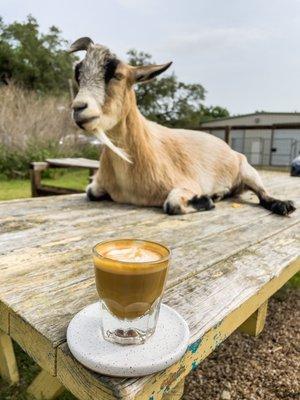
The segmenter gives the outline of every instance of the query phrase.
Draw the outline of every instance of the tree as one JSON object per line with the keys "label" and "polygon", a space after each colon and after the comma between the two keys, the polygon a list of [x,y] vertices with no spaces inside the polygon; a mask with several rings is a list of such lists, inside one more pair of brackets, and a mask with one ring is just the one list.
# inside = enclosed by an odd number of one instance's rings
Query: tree
{"label": "tree", "polygon": [[75,57],[68,54],[63,50],[68,42],[61,38],[59,29],[54,26],[50,27],[48,33],[44,34],[39,32],[39,26],[35,18],[28,16],[25,23],[15,22],[8,25],[4,24],[3,20],[0,16],[0,80],[6,84],[12,81],[24,87],[41,92],[50,92],[56,94],[64,92],[65,94],[68,89],[68,79],[72,77],[72,68]]}
{"label": "tree", "polygon": [[[179,81],[174,73],[167,76],[163,76],[151,82],[151,84],[137,85],[136,92],[138,105],[143,115],[156,122],[173,127],[198,128],[200,123],[211,119],[225,117],[229,116],[229,112],[224,108],[217,106],[206,107],[203,103],[205,96],[205,90],[201,84],[187,84]],[[127,52],[129,64],[136,66],[153,63],[152,58],[150,54],[132,49]]]}

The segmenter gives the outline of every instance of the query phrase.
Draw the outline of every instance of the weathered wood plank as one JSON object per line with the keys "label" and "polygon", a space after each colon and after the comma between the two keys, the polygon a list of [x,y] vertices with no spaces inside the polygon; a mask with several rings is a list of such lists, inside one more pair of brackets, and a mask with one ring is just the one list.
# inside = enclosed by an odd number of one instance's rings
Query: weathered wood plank
{"label": "weathered wood plank", "polygon": [[162,398],[164,400],[178,400],[182,398],[184,391],[184,386],[185,380],[182,380],[170,391],[169,392],[164,394]]}
{"label": "weathered wood plank", "polygon": [[[128,398],[134,398],[138,399],[149,398],[154,392],[154,398],[159,400],[166,389],[171,389],[204,359],[238,327],[262,304],[298,271],[300,267],[300,257],[283,270],[279,276],[276,276],[263,286],[250,297],[231,312],[224,313],[222,318],[205,332],[195,341],[190,345],[188,350],[182,360],[163,372],[152,377],[147,377],[136,380],[126,387],[125,392]],[[124,384],[122,384],[123,389],[124,391]]]}
{"label": "weathered wood plank", "polygon": [[19,380],[19,376],[17,364],[14,351],[13,344],[11,338],[7,334],[0,330],[0,376],[11,384],[16,384]]}
{"label": "weathered wood plank", "polygon": [[[0,217],[8,217],[16,215],[21,218],[28,216],[35,215],[38,213],[47,214],[60,212],[67,208],[73,210],[79,207],[86,209],[90,208],[93,209],[101,208],[103,203],[94,203],[86,202],[83,195],[75,195],[71,196],[64,196],[45,199],[34,199],[30,198],[17,200],[1,201],[0,204]],[[293,198],[293,189],[296,187],[295,182],[295,178],[292,178],[285,175],[285,177],[266,181],[267,187],[271,190],[273,194],[282,198],[288,196]],[[138,208],[131,206],[120,205],[111,202],[113,209],[120,207],[120,208],[125,209],[132,208],[138,210],[146,210],[143,208]],[[250,192],[248,192],[242,197],[251,200],[255,204],[257,200],[256,196]],[[224,201],[217,204],[218,208],[223,207]],[[276,188],[272,188],[275,184]]]}
{"label": "weathered wood plank", "polygon": [[99,167],[99,161],[83,158],[62,158],[60,159],[46,159],[46,160],[50,165],[50,167],[66,167],[85,168],[98,169]]}
{"label": "weathered wood plank", "polygon": [[[166,216],[158,209],[146,209],[109,203],[87,203],[82,196],[72,195],[54,198],[27,200],[0,203],[0,305],[8,304],[12,314],[12,333],[28,353],[51,374],[55,374],[55,348],[65,341],[66,328],[73,315],[86,305],[96,300],[97,296],[94,285],[93,270],[91,263],[91,247],[98,241],[112,237],[137,236],[164,242],[172,248],[173,258],[165,299],[167,303],[173,306],[186,316],[191,328],[191,341],[196,340],[232,306],[221,296],[236,294],[230,301],[234,304],[247,299],[252,290],[256,289],[273,275],[273,255],[278,260],[277,273],[299,254],[299,211],[290,218],[276,217],[259,207],[241,202],[238,208],[232,208],[232,201],[218,203],[216,211],[173,217]],[[285,176],[267,182],[274,194],[297,199],[296,203],[300,206],[300,186],[295,186],[295,179]],[[107,393],[124,391],[126,386],[130,387],[130,394],[141,392],[141,380],[137,382],[128,381],[120,386],[110,379],[108,389],[99,383],[96,389]],[[70,358],[70,370],[65,372],[65,378],[71,384],[74,377],[70,376],[73,366]],[[252,250],[259,253],[260,257],[253,257]],[[80,370],[84,379],[92,380]],[[220,287],[224,287],[224,293],[219,293]],[[250,194],[243,199],[253,199]],[[272,246],[274,239],[278,246]],[[217,309],[220,304],[224,309]],[[182,294],[179,300],[178,291]]]}
{"label": "weathered wood plank", "polygon": [[[172,387],[189,372],[189,370],[206,356],[234,330],[240,325],[300,268],[300,261],[298,257],[300,250],[298,228],[294,227],[280,235],[253,246],[242,252],[201,272],[167,291],[164,301],[182,314],[189,324],[191,332],[191,349],[195,349],[196,354],[197,341],[207,333],[208,335],[204,341],[208,344],[202,349],[200,360],[193,358],[194,350],[190,350],[187,360],[172,367],[166,371],[156,375],[144,378],[123,380],[119,379],[110,379],[109,384],[115,386],[114,393],[118,396],[130,399],[149,398],[154,394],[154,399],[160,399],[165,390]],[[108,383],[101,381],[102,377],[92,374],[75,360],[70,354],[67,345],[61,345],[58,350],[58,360],[57,371],[59,379],[71,390],[68,386],[68,380],[80,380],[83,384],[76,395],[83,400],[97,397]],[[93,386],[95,390],[92,398],[85,392],[84,386],[87,378],[90,386],[92,377]],[[76,364],[76,371],[75,376],[73,372]],[[227,315],[233,315],[227,320]],[[65,365],[69,365],[66,370]]]}
{"label": "weathered wood plank", "polygon": [[[57,350],[57,371],[59,372],[58,377],[59,381],[77,398],[81,400],[86,399],[90,400],[95,399],[108,400],[121,398],[115,391],[113,383],[110,385],[110,379],[111,378],[99,375],[91,371],[87,371],[81,364],[75,362],[66,344],[64,344]],[[122,381],[122,379],[118,379],[118,381]]]}
{"label": "weathered wood plank", "polygon": [[49,163],[45,162],[32,162],[30,165],[30,173],[31,189],[31,193],[32,197],[36,197],[38,196],[38,192],[41,185],[41,172],[47,169]]}
{"label": "weathered wood plank", "polygon": [[[51,244],[55,238],[54,244],[67,237],[72,241],[78,242],[83,238],[93,236],[122,234],[122,228],[136,229],[139,222],[144,223],[146,229],[151,229],[151,225],[155,226],[158,220],[160,224],[160,229],[166,230],[167,235],[174,227],[181,230],[186,226],[186,231],[194,229],[189,224],[198,225],[203,229],[196,234],[201,236],[203,231],[204,236],[209,227],[214,228],[217,218],[220,229],[232,226],[241,219],[245,224],[249,218],[264,216],[268,215],[267,211],[256,207],[252,208],[244,205],[236,209],[228,209],[228,202],[222,202],[218,204],[218,209],[211,212],[171,218],[162,214],[161,210],[142,209],[131,206],[121,206],[114,203],[87,203],[83,197],[71,196],[62,196],[65,200],[61,202],[59,198],[49,199],[36,200],[33,204],[19,204],[20,208],[14,205],[13,209],[7,210],[10,206],[6,202],[5,207],[0,207],[0,252],[4,254],[13,250],[28,248],[28,250],[39,245]],[[188,240],[190,235],[183,232],[181,236],[183,240]],[[295,192],[294,183],[291,188]],[[34,243],[32,237],[36,238]],[[222,219],[226,215],[226,220]]]}
{"label": "weathered wood plank", "polygon": [[7,306],[0,302],[0,330],[1,330],[6,333],[9,333],[9,310]]}
{"label": "weathered wood plank", "polygon": [[48,374],[46,371],[42,370],[27,389],[27,392],[37,400],[53,400],[63,393],[64,388],[58,380],[54,377]]}
{"label": "weathered wood plank", "polygon": [[267,315],[268,301],[266,301],[239,327],[239,331],[246,333],[252,336],[258,336],[262,331],[264,327]]}
{"label": "weathered wood plank", "polygon": [[[66,251],[66,243],[59,244],[58,250],[54,253],[40,247],[27,254],[27,262],[22,253],[18,261],[23,268],[15,274],[14,267],[10,268],[5,280],[5,285],[1,286],[2,297],[11,307],[15,312],[21,315],[36,329],[47,337],[56,345],[64,340],[65,329],[71,315],[96,298],[90,251],[91,245],[81,243],[82,249],[78,248],[78,244],[74,247],[73,243],[68,243]],[[260,229],[260,238],[263,239],[283,229],[281,220],[272,216],[266,216],[266,223],[261,226],[261,219],[240,228],[233,229],[229,232],[225,230],[217,234],[217,238],[211,235],[206,237],[201,240],[183,244],[179,240],[180,246],[171,245],[174,259],[173,268],[170,272],[168,287],[173,285],[202,269],[206,268],[220,260],[248,247],[257,241],[257,229]],[[11,265],[15,262],[16,254],[12,253],[1,258],[1,265]],[[170,236],[171,232],[161,233],[160,224],[156,224],[154,237],[161,241],[162,235]],[[296,224],[294,220],[291,218],[286,220],[286,227]],[[66,299],[68,299],[68,307],[66,310]],[[60,269],[53,270],[53,265]],[[216,239],[219,243],[216,248]],[[60,319],[55,317],[60,314]],[[172,242],[176,245],[176,239]]]}
{"label": "weathered wood plank", "polygon": [[[54,360],[55,347],[64,341],[66,328],[71,316],[83,307],[97,298],[94,286],[93,270],[91,266],[90,249],[93,245],[85,238],[74,242],[64,241],[53,243],[49,246],[40,246],[29,251],[26,255],[22,252],[12,252],[1,258],[3,286],[0,282],[1,298],[9,305],[13,311],[27,321],[26,329],[30,330],[23,340],[22,345],[26,350],[26,342],[29,338],[39,336],[43,337],[46,350],[41,345],[38,349],[29,347],[31,354],[36,360],[43,360],[47,364],[39,364],[52,374],[56,368],[49,365],[47,357],[45,361],[40,353],[45,352],[51,354],[50,360]],[[171,246],[173,250],[174,260],[169,279],[168,287],[175,285],[200,271],[229,256],[248,247],[258,240],[257,231],[260,231],[260,240],[299,222],[297,218],[287,218],[283,227],[281,218],[266,214],[263,209],[263,216],[257,215],[255,220],[250,223],[241,223],[241,214],[229,214],[226,219],[227,224],[224,229],[223,216],[215,215],[206,229],[185,218],[178,224],[172,224],[173,229],[167,228],[169,222],[165,220],[152,226],[142,226],[143,235],[148,231],[148,237],[159,240],[172,238]],[[195,232],[199,232],[200,239],[195,238],[190,242],[186,240],[186,235],[181,227],[181,223],[188,223],[186,229],[193,224]],[[125,231],[128,237],[132,227]],[[261,217],[265,220],[265,224],[261,224]],[[173,235],[178,230],[180,236]],[[105,229],[105,238],[109,235]],[[50,351],[47,339],[51,344]],[[33,355],[32,350],[38,353]],[[112,232],[112,238],[116,234]],[[16,326],[17,332],[20,327]]]}
{"label": "weathered wood plank", "polygon": [[23,349],[28,355],[48,372],[52,375],[56,375],[56,351],[53,347],[50,341],[33,328],[19,316],[11,312],[10,317],[10,335]]}

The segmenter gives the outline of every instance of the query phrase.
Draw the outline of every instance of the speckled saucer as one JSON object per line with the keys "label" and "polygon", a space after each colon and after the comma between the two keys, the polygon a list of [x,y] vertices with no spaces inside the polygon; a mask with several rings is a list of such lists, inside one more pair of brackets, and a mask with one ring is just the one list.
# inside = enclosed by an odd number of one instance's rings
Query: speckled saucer
{"label": "speckled saucer", "polygon": [[73,317],[69,325],[67,332],[67,341],[71,352],[78,361],[88,368],[96,372],[106,375],[124,377],[135,377],[142,376],[154,373],[164,369],[171,365],[180,359],[185,352],[187,348],[189,340],[189,329],[187,324],[183,318],[174,310],[166,305],[162,305],[155,333],[149,338],[145,344],[139,345],[121,345],[111,343],[103,339],[100,327],[101,325],[100,316],[101,310],[98,302],[86,307]]}

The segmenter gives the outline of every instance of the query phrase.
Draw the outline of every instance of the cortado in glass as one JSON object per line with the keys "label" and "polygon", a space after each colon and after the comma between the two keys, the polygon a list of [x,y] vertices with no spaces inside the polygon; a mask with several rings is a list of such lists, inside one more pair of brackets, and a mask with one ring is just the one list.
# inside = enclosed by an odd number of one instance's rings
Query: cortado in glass
{"label": "cortado in glass", "polygon": [[142,344],[154,333],[158,317],[169,265],[170,253],[168,248],[155,242],[133,239],[120,239],[102,242],[96,245],[93,250],[96,284],[101,304],[101,309],[102,332],[105,339],[111,342],[122,344]]}

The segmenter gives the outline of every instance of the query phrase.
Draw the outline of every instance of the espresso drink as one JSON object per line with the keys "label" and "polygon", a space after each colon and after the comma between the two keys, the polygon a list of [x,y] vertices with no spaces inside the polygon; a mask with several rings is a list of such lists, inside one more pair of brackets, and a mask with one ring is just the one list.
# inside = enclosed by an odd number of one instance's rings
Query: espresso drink
{"label": "espresso drink", "polygon": [[124,319],[131,320],[142,316],[150,310],[160,300],[165,284],[168,266],[168,259],[169,253],[167,249],[155,243],[131,240],[119,240],[100,244],[95,249],[97,254],[94,259],[96,282],[97,289],[99,296],[113,315],[120,319]]}

